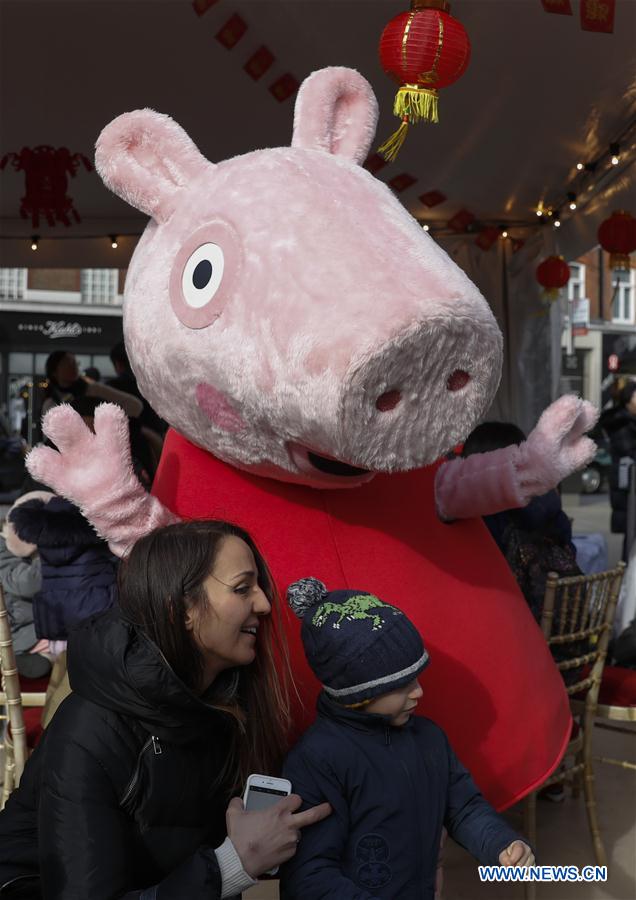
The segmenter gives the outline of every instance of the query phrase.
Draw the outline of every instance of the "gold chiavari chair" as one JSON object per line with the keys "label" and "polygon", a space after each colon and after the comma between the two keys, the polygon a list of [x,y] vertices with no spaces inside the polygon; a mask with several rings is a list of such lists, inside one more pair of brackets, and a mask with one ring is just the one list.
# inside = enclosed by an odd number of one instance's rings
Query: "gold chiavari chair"
{"label": "gold chiavari chair", "polygon": [[[592,736],[598,701],[598,696],[621,583],[626,565],[621,563],[614,569],[590,575],[559,578],[555,572],[548,575],[540,625],[556,664],[563,676],[575,722],[570,741],[564,755],[564,761],[557,771],[542,784],[539,789],[556,784],[570,784],[576,797],[582,781],[588,820],[596,863],[606,866],[607,860],[598,822],[592,759]],[[536,801],[538,790],[526,797],[524,808],[525,834],[536,849]],[[527,900],[534,900],[535,885],[528,881],[525,892]]]}
{"label": "gold chiavari chair", "polygon": [[2,588],[0,585],[0,718],[3,723],[4,739],[3,743],[4,755],[4,778],[0,803],[0,810],[4,807],[10,793],[18,786],[28,755],[26,732],[23,713],[23,706],[44,706],[46,693],[36,693],[22,694],[15,658],[9,620]]}

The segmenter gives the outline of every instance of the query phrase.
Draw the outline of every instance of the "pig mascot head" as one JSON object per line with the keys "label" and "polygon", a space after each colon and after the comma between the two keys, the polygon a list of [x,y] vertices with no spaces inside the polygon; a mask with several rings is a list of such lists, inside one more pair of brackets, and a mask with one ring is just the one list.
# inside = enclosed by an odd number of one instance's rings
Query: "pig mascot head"
{"label": "pig mascot head", "polygon": [[466,436],[489,406],[501,376],[502,338],[491,311],[473,284],[405,210],[388,188],[362,168],[375,132],[378,107],[368,82],[353,70],[336,68],[317,71],[304,82],[297,97],[292,147],[260,150],[216,164],[206,161],[183,130],[168,117],[148,110],[124,114],[104,129],[97,145],[96,166],[108,187],[152,218],[130,264],[125,294],[124,321],[127,348],[144,397],[176,430],[222,460],[253,473],[319,487],[355,486],[377,473],[411,469],[433,462]]}

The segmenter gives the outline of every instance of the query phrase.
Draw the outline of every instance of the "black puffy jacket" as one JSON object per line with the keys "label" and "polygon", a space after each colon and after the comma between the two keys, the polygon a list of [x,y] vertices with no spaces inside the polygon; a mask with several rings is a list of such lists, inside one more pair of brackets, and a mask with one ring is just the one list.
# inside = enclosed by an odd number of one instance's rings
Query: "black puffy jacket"
{"label": "black puffy jacket", "polygon": [[44,900],[216,900],[221,897],[221,878],[214,850],[225,838],[225,812],[230,793],[219,783],[230,741],[231,718],[211,708],[184,685],[171,670],[158,648],[114,609],[79,625],[69,636],[68,661],[72,694],[62,703],[26,767],[19,789],[13,793],[0,817],[0,885],[19,877],[40,875]]}

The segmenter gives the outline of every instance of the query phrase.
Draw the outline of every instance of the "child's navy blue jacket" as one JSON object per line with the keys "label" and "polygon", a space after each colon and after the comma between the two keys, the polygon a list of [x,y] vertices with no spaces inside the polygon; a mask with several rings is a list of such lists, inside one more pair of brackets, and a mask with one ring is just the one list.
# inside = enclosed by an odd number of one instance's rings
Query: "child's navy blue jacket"
{"label": "child's navy blue jacket", "polygon": [[377,900],[433,900],[442,826],[446,827],[450,835],[483,864],[497,864],[500,852],[520,836],[507,825],[481,795],[467,770],[461,765],[442,730],[430,720],[415,715],[405,727],[391,727],[387,717],[346,709],[330,700],[323,692],[318,700],[318,719],[287,756],[283,774],[291,781],[293,790],[303,797],[303,809],[327,800],[334,812],[320,823],[303,829],[297,853],[281,870],[281,897],[285,900]]}

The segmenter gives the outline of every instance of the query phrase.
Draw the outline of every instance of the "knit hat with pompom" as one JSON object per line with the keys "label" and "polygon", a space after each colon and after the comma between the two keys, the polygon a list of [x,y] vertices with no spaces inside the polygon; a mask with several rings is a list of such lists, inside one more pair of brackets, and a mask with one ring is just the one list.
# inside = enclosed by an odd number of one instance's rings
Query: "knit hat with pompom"
{"label": "knit hat with pompom", "polygon": [[302,621],[301,635],[308,663],[330,697],[346,706],[357,705],[403,686],[414,680],[428,664],[429,658],[418,631],[403,612],[369,593],[356,590],[328,591],[323,583],[314,577],[299,580],[288,587],[287,596],[289,606]]}

